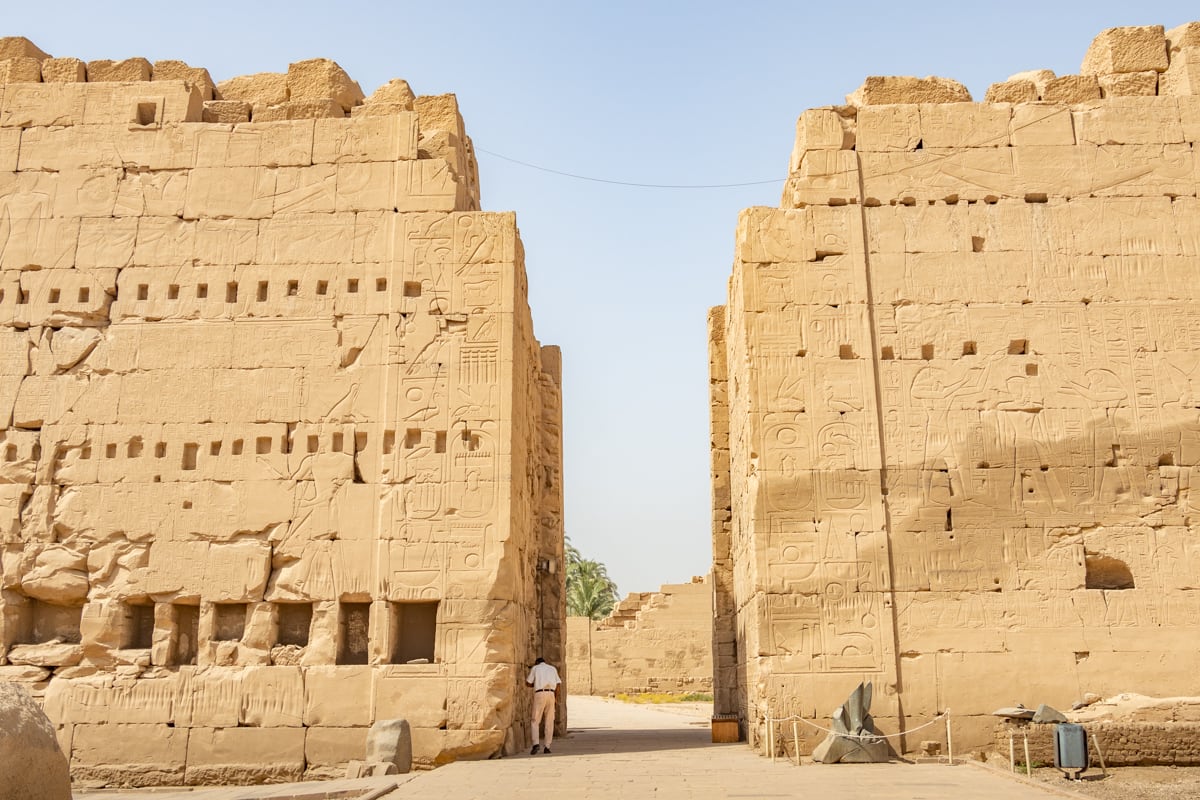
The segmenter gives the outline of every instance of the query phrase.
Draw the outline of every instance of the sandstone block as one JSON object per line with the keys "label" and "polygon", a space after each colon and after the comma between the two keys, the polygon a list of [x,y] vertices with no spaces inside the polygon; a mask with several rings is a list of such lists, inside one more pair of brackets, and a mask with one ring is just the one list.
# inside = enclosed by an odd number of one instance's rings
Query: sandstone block
{"label": "sandstone block", "polygon": [[303,101],[318,101],[331,100],[338,104],[345,113],[362,102],[365,96],[358,84],[352,80],[339,65],[328,59],[319,58],[289,64],[287,76],[289,99]]}
{"label": "sandstone block", "polygon": [[13,36],[0,37],[0,59],[5,59],[19,57],[27,57],[42,61],[50,58],[50,56],[25,37]]}
{"label": "sandstone block", "polygon": [[36,83],[41,81],[41,62],[36,58],[20,56],[0,59],[0,84]]}
{"label": "sandstone block", "polygon": [[880,106],[865,106],[859,109],[857,116],[856,149],[863,152],[904,151],[915,150],[921,139],[921,123],[919,106],[912,104],[891,104]]}
{"label": "sandstone block", "polygon": [[1181,97],[1200,95],[1200,45],[1184,47],[1173,53],[1169,69],[1160,75],[1159,94]]}
{"label": "sandstone block", "polygon": [[465,129],[458,105],[456,95],[450,94],[417,97],[414,102],[414,109],[418,114],[420,119],[419,126],[422,133],[434,130],[441,130],[454,134],[460,141],[466,138]]}
{"label": "sandstone block", "polygon": [[1151,71],[1099,75],[1099,79],[1102,95],[1106,98],[1111,97],[1134,96],[1154,96],[1158,93],[1159,73]]}
{"label": "sandstone block", "polygon": [[1076,108],[1072,113],[1078,142],[1096,144],[1177,144],[1185,141],[1178,105],[1174,98],[1166,97],[1113,98]]}
{"label": "sandstone block", "polygon": [[406,774],[411,771],[413,758],[413,746],[411,729],[407,719],[387,719],[376,721],[371,727],[367,736],[365,761],[369,762],[390,764],[394,765],[398,774]]}
{"label": "sandstone block", "polygon": [[345,665],[341,666],[320,666],[308,667],[305,671],[305,702],[304,723],[309,726],[340,727],[365,727],[371,723],[371,707],[373,692],[373,670],[366,666]]}
{"label": "sandstone block", "polygon": [[304,728],[242,728],[234,727],[222,729],[198,728],[190,730],[188,735],[185,780],[190,785],[217,783],[254,783],[296,781],[302,776],[304,767]]}
{"label": "sandstone block", "polygon": [[1027,80],[1032,81],[1036,86],[1038,97],[1035,99],[1044,99],[1046,87],[1049,82],[1055,79],[1056,75],[1052,70],[1032,70],[1017,73],[1008,77],[1007,82]]}
{"label": "sandstone block", "polygon": [[152,68],[152,80],[156,81],[167,80],[182,80],[195,86],[200,92],[202,100],[209,101],[214,98],[215,85],[207,69],[200,67],[192,67],[185,62],[177,60],[160,60],[153,63]]}
{"label": "sandstone block", "polygon": [[167,783],[178,783],[183,777],[182,767],[187,751],[188,731],[166,725],[138,724],[85,724],[74,726],[72,734],[71,770],[78,776],[95,778],[131,786],[152,786]]}
{"label": "sandstone block", "polygon": [[858,106],[901,104],[971,102],[971,96],[965,86],[954,80],[933,76],[922,78],[903,76],[870,76],[855,92],[847,96],[847,104]]}
{"label": "sandstone block", "polygon": [[988,87],[985,97],[985,103],[1023,103],[1037,101],[1039,97],[1037,86],[1032,80],[1010,80],[1004,82],[994,83]]}
{"label": "sandstone block", "polygon": [[1031,103],[1012,108],[1011,141],[1013,146],[1042,145],[1070,146],[1075,144],[1075,135],[1072,115],[1069,109],[1059,104],[1045,103]]}
{"label": "sandstone block", "polygon": [[99,60],[87,62],[87,78],[89,82],[127,82],[150,81],[152,73],[152,67],[149,61],[143,58],[138,57],[118,61],[108,60]]}
{"label": "sandstone block", "polygon": [[33,800],[69,800],[71,792],[67,761],[60,748],[51,722],[36,704],[25,688],[13,683],[0,683],[0,783],[11,796]]}
{"label": "sandstone block", "polygon": [[344,108],[336,101],[331,99],[304,99],[302,100],[293,100],[270,106],[255,106],[252,112],[252,121],[257,122],[275,122],[279,121],[327,118],[341,118],[345,116]]}
{"label": "sandstone block", "polygon": [[796,171],[805,152],[812,150],[835,150],[850,149],[855,146],[856,134],[851,121],[843,119],[836,109],[830,108],[808,109],[797,119],[795,144],[789,171]]}
{"label": "sandstone block", "polygon": [[42,81],[46,83],[81,83],[87,80],[86,64],[82,60],[71,57],[60,57],[58,58],[46,58],[41,65],[41,73]]}
{"label": "sandstone block", "polygon": [[379,87],[370,96],[365,99],[363,104],[367,106],[378,105],[405,111],[413,111],[416,97],[407,81],[400,79],[394,79]]}
{"label": "sandstone block", "polygon": [[343,766],[353,760],[362,760],[366,751],[366,741],[369,727],[308,727],[305,732],[305,758],[308,766]]}
{"label": "sandstone block", "polygon": [[1169,52],[1172,57],[1178,51],[1188,47],[1195,47],[1200,46],[1200,22],[1193,21],[1181,25],[1166,32]]}
{"label": "sandstone block", "polygon": [[418,115],[406,112],[398,115],[360,119],[319,119],[314,123],[313,163],[386,162],[417,159]]}
{"label": "sandstone block", "polygon": [[922,147],[929,148],[1006,147],[1009,143],[1010,110],[1006,108],[993,108],[985,104],[957,103],[927,104],[919,106]]}
{"label": "sandstone block", "polygon": [[209,123],[234,124],[250,121],[252,105],[244,101],[228,100],[208,100],[203,104],[202,121]]}
{"label": "sandstone block", "polygon": [[1054,102],[1071,104],[1100,99],[1101,93],[1099,81],[1094,75],[1068,75],[1058,77],[1048,82],[1042,94],[1042,99],[1048,102]]}
{"label": "sandstone block", "polygon": [[1167,42],[1163,26],[1133,26],[1107,29],[1096,36],[1085,55],[1081,68],[1081,75],[1097,75],[1148,71],[1161,72],[1166,70],[1168,65]]}
{"label": "sandstone block", "polygon": [[9,86],[4,93],[2,110],[0,110],[0,126],[26,128],[60,126],[70,126],[82,124],[84,118],[85,90],[81,84],[41,84],[27,83]]}
{"label": "sandstone block", "polygon": [[237,77],[221,82],[216,86],[215,98],[222,100],[236,100],[250,103],[254,107],[276,105],[288,101],[287,74],[266,72]]}

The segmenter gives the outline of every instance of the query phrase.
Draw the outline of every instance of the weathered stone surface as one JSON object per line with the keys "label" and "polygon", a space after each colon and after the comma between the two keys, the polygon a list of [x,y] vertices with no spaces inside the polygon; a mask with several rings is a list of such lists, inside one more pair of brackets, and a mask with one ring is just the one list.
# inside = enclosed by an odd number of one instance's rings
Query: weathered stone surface
{"label": "weathered stone surface", "polygon": [[1093,41],[1085,55],[1080,72],[1085,75],[1102,75],[1114,73],[1128,73],[1148,71],[1163,72],[1168,68],[1167,42],[1163,25],[1110,28],[1100,33]]}
{"label": "weathered stone surface", "polygon": [[0,60],[0,84],[33,83],[41,82],[41,61],[35,58],[27,56],[17,56]]}
{"label": "weathered stone surface", "polygon": [[476,163],[452,94],[416,103],[402,80],[376,93],[388,115],[347,117],[363,95],[338,66],[323,59],[222,83],[210,100],[208,72],[176,61],[144,62],[83,62],[13,56],[52,66],[53,80],[4,86],[0,129],[0,320],[0,677],[41,691],[78,779],[124,785],[265,781],[335,775],[363,751],[367,729],[374,720],[400,718],[422,725],[420,764],[489,756],[528,740],[529,701],[517,674],[538,655],[564,662],[563,570],[537,570],[537,563],[562,563],[561,365],[559,351],[536,342],[525,296],[525,271],[515,215],[480,212]]}
{"label": "weathered stone surface", "polygon": [[185,62],[177,60],[160,60],[153,63],[152,68],[152,80],[156,81],[171,80],[183,80],[193,85],[199,90],[204,101],[213,100],[215,87],[211,76],[206,68],[198,67],[192,67]]}
{"label": "weathered stone surface", "polygon": [[1159,73],[1151,71],[1099,75],[1098,78],[1103,97],[1136,96],[1155,96],[1157,92]]}
{"label": "weathered stone surface", "polygon": [[376,106],[380,105],[399,110],[412,111],[416,96],[406,80],[401,79],[393,79],[378,88],[362,102],[366,106]]}
{"label": "weathered stone surface", "polygon": [[1049,102],[1072,104],[1101,98],[1101,93],[1099,81],[1094,75],[1067,75],[1058,77],[1048,82],[1042,94],[1042,99]]}
{"label": "weathered stone surface", "polygon": [[152,73],[152,66],[149,61],[143,58],[137,57],[118,61],[108,60],[95,60],[87,63],[87,78],[89,82],[119,82],[150,81]]}
{"label": "weathered stone surface", "polygon": [[236,124],[250,121],[252,107],[250,103],[238,100],[209,100],[204,103],[202,115],[203,122],[225,124]]}
{"label": "weathered stone surface", "polygon": [[289,64],[286,80],[289,99],[295,101],[323,101],[330,100],[336,103],[346,112],[363,101],[364,95],[357,83],[352,80],[339,65],[327,59],[312,59]]}
{"label": "weathered stone surface", "polygon": [[41,80],[46,83],[81,83],[87,80],[86,64],[81,59],[70,57],[63,57],[59,58],[47,58],[41,62]]}
{"label": "weathered stone surface", "polygon": [[1007,78],[1006,82],[1010,82],[1028,80],[1033,82],[1037,90],[1038,99],[1044,99],[1046,88],[1050,81],[1054,80],[1056,76],[1052,70],[1042,69],[1040,70],[1032,70],[1020,72],[1012,75]]}
{"label": "weathered stone surface", "polygon": [[1038,87],[1032,80],[1018,79],[993,84],[989,86],[985,96],[985,103],[1019,103],[1032,102],[1039,99]]}
{"label": "weathered stone surface", "polygon": [[27,38],[18,36],[0,37],[0,59],[5,59],[23,57],[30,57],[42,62],[51,57]]}
{"label": "weathered stone surface", "polygon": [[847,96],[847,103],[856,106],[895,104],[970,102],[972,97],[964,85],[955,80],[932,76],[924,78],[902,76],[871,76],[853,93]]}
{"label": "weathered stone surface", "polygon": [[216,87],[216,98],[222,100],[231,100],[247,102],[255,107],[276,105],[288,101],[287,74],[265,72],[237,77],[219,83]]}
{"label": "weathered stone surface", "polygon": [[22,800],[71,800],[71,789],[67,761],[59,746],[53,725],[25,689],[14,683],[0,682],[0,784],[6,797]]}

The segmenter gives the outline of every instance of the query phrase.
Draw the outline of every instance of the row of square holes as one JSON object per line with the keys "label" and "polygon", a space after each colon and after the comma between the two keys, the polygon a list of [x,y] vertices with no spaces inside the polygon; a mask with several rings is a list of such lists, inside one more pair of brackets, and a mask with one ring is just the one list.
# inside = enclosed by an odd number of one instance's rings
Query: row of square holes
{"label": "row of square holes", "polygon": [[[77,297],[79,303],[87,303],[90,299],[90,287],[79,287]],[[30,295],[29,291],[24,289],[18,290],[17,305],[24,305],[29,303]],[[61,300],[61,290],[58,288],[52,288],[49,292],[49,296],[48,301],[53,304],[58,304]],[[6,295],[5,289],[0,288],[0,303],[3,303]]]}
{"label": "row of square holes", "polygon": [[[404,297],[421,297],[421,284],[418,282],[404,282]],[[256,301],[261,302],[267,301],[269,293],[269,281],[258,281]],[[226,302],[237,302],[239,288],[237,282],[228,282],[226,286]],[[299,281],[289,280],[287,284],[286,296],[293,297],[299,295]],[[139,284],[137,288],[137,300],[144,301],[149,299],[149,284]],[[79,303],[90,302],[90,287],[79,287],[77,297]],[[61,289],[52,287],[49,292],[48,303],[55,304],[61,302]],[[208,298],[208,283],[196,284],[195,291],[197,299]],[[321,280],[316,283],[316,295],[323,296],[328,294],[329,281]],[[180,286],[175,284],[168,285],[167,298],[173,300],[178,299],[180,294]],[[358,293],[360,284],[359,279],[347,279],[347,293]],[[386,278],[377,278],[375,284],[376,292],[383,292],[387,290],[388,282]],[[29,290],[20,290],[17,303],[23,305],[29,302]],[[5,290],[0,287],[0,304],[5,300]]]}
{"label": "row of square holes", "polygon": [[[195,469],[196,459],[199,452],[199,444],[186,442],[183,447],[183,470]],[[144,448],[142,438],[136,437],[126,443],[126,458],[140,458]],[[255,454],[263,455],[272,453],[272,436],[255,438]],[[405,432],[404,449],[414,449],[421,440],[421,430],[409,429]],[[369,435],[365,432],[357,432],[354,436],[354,453],[361,452],[366,449]],[[344,433],[339,432],[331,434],[331,452],[344,452]],[[447,431],[436,431],[434,452],[442,453],[446,451]],[[391,454],[395,448],[395,431],[387,430],[384,434],[384,454]],[[316,453],[319,449],[319,435],[308,435],[306,441],[306,453]],[[245,451],[244,439],[233,439],[229,450],[232,455],[243,455]],[[105,459],[116,459],[118,452],[118,443],[108,443],[105,448]],[[209,452],[211,456],[220,456],[223,446],[223,440],[210,441]],[[6,449],[5,460],[11,463],[17,460],[17,445],[9,444]],[[164,458],[167,454],[167,442],[156,442],[154,458]],[[86,445],[80,449],[80,458],[87,461],[92,457],[92,448]],[[281,454],[291,453],[287,437],[281,437]]]}
{"label": "row of square holes", "polygon": [[[404,282],[404,297],[420,297],[422,292],[420,282]],[[237,302],[239,294],[239,283],[234,281],[226,284],[226,302],[231,303]],[[269,281],[259,281],[257,285],[256,302],[267,302],[269,295]],[[149,284],[138,284],[137,289],[137,301],[149,301],[150,289]],[[286,285],[286,297],[294,297],[299,295],[299,281],[289,280]],[[351,278],[346,281],[346,292],[351,294],[360,292],[360,279]],[[195,295],[197,299],[204,299],[208,297],[209,284],[200,283],[195,285]],[[324,279],[316,282],[315,294],[319,296],[327,295],[329,291],[329,282]],[[180,295],[180,285],[172,284],[167,287],[167,300],[178,300]],[[377,292],[387,292],[388,282],[387,278],[376,278],[375,287]]]}

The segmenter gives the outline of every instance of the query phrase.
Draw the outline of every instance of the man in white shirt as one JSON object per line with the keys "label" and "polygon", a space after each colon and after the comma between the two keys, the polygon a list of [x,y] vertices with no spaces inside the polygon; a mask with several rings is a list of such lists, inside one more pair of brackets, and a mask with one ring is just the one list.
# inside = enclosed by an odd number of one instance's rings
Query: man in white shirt
{"label": "man in white shirt", "polygon": [[[526,680],[527,685],[534,688],[534,695],[532,705],[532,745],[531,756],[541,752],[551,754],[550,746],[553,738],[556,702],[562,681],[556,668],[539,657],[530,671]],[[545,747],[540,746],[539,728],[544,717],[546,722],[545,739]]]}

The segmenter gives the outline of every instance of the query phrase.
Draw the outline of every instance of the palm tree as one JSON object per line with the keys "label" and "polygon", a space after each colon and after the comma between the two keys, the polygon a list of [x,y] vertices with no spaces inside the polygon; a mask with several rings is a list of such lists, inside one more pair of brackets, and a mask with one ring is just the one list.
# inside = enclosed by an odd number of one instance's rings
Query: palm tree
{"label": "palm tree", "polygon": [[597,561],[583,558],[577,549],[567,540],[565,544],[567,612],[569,616],[583,616],[594,620],[603,618],[611,612],[618,598],[616,584],[609,578],[605,565]]}

